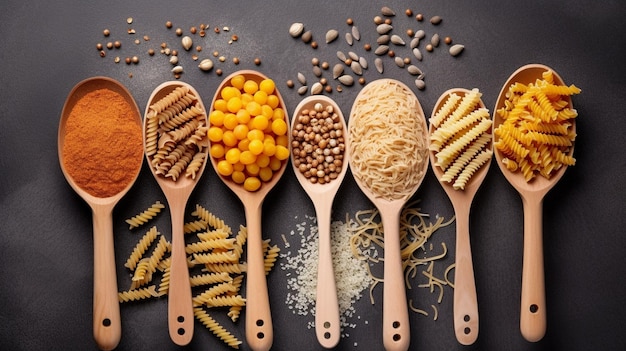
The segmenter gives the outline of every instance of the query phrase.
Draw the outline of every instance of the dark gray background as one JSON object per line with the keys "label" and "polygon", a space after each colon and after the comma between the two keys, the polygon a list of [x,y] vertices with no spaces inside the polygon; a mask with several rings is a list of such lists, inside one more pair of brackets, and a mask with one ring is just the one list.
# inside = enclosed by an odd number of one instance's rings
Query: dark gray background
{"label": "dark gray background", "polygon": [[[342,38],[328,46],[322,38],[327,29],[336,28],[343,34],[348,28],[344,20],[352,16],[364,37],[351,49],[367,57],[372,66],[374,54],[363,51],[362,44],[375,41],[373,18],[384,4],[397,10],[396,28],[424,28],[428,34],[449,35],[467,48],[459,58],[450,57],[442,46],[419,63],[426,74],[426,91],[414,90],[428,117],[439,95],[451,87],[480,88],[485,104],[492,110],[502,84],[514,70],[527,63],[543,63],[555,69],[567,82],[583,89],[573,100],[579,113],[575,154],[577,162],[545,199],[544,220],[548,329],[544,340],[528,344],[519,333],[523,216],[520,199],[494,163],[474,202],[471,221],[472,245],[479,302],[480,336],[471,348],[457,344],[452,327],[452,290],[448,290],[440,307],[438,321],[411,312],[412,350],[626,350],[623,332],[626,321],[626,290],[624,286],[624,239],[626,187],[621,179],[626,171],[624,82],[625,4],[619,1],[312,1],[107,1],[93,2],[78,1],[40,2],[8,0],[0,6],[0,70],[1,168],[0,197],[0,347],[6,350],[96,350],[92,335],[92,225],[89,207],[72,191],[59,169],[56,142],[59,117],[66,96],[77,81],[100,74],[117,79],[129,88],[142,111],[153,88],[172,77],[168,60],[158,54],[151,58],[144,51],[163,41],[176,45],[175,35],[163,26],[167,19],[186,30],[193,25],[229,26],[240,40],[228,46],[226,36],[207,35],[203,56],[216,49],[230,58],[226,63],[216,64],[227,74],[241,68],[257,68],[276,81],[290,112],[302,98],[283,84],[300,70],[313,80],[309,61],[315,56],[335,64],[335,50],[350,50]],[[167,336],[166,299],[121,305],[123,329],[119,350],[178,349]],[[290,169],[264,203],[263,234],[282,247],[280,235],[295,230],[296,216],[313,215],[313,208]],[[314,331],[305,326],[313,318],[296,316],[285,306],[286,278],[278,268],[269,277],[276,350],[319,350]],[[124,220],[158,199],[165,200],[145,164],[137,183],[114,210],[119,288],[129,284],[123,262],[141,234],[129,233]],[[208,167],[188,204],[200,203],[235,227],[244,222],[242,205]],[[355,304],[361,319],[336,349],[381,350],[381,303],[371,306],[366,297]],[[454,212],[431,171],[415,196],[424,212],[450,217]],[[335,220],[371,206],[348,175],[335,202]],[[120,56],[139,54],[140,65],[113,64],[113,53],[102,59],[94,47],[108,27],[124,41]],[[183,80],[194,85],[208,105],[222,77],[199,72],[187,55]],[[227,348],[198,323],[189,350],[221,350]],[[287,35],[290,23],[300,21],[312,30],[320,45],[316,51]],[[413,87],[411,77],[387,60],[384,76],[371,68],[364,73],[368,81],[385,76],[398,79]],[[446,242],[451,251],[440,267],[453,263],[454,227],[438,231],[434,243]],[[332,95],[347,116],[358,90],[356,86]],[[445,20],[437,28],[404,16],[407,7],[428,17],[439,14]],[[126,17],[133,17],[137,36],[150,35],[150,44],[132,45],[126,33]],[[413,289],[408,296],[427,305],[434,301],[431,294]],[[160,230],[169,235],[169,214],[159,217]],[[244,339],[243,320],[233,331],[239,338]],[[229,60],[237,55],[243,63],[235,67]],[[263,65],[255,67],[251,60],[260,56]]]}

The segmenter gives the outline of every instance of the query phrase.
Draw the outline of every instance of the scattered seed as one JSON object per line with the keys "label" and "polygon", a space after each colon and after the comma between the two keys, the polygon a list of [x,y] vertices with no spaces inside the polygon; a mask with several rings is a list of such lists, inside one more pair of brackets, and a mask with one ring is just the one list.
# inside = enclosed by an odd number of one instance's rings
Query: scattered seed
{"label": "scattered seed", "polygon": [[140,45],[140,40],[139,39],[135,39],[134,42],[134,43],[138,45],[139,43]]}
{"label": "scattered seed", "polygon": [[368,67],[368,63],[365,57],[361,56],[358,61],[360,65],[363,69],[367,69]]}
{"label": "scattered seed", "polygon": [[179,65],[172,68],[171,72],[176,74],[177,73],[182,73],[183,71],[183,67]]}
{"label": "scattered seed", "polygon": [[343,62],[348,66],[350,66],[351,65],[353,61],[351,57],[350,59],[349,57]]}
{"label": "scattered seed", "polygon": [[360,32],[358,28],[358,27],[353,25],[351,29],[351,33],[353,38],[358,41],[360,40]]}
{"label": "scattered seed", "polygon": [[386,35],[380,35],[377,39],[377,44],[381,45],[385,45],[389,43],[390,39],[390,36],[385,34]]}
{"label": "scattered seed", "polygon": [[406,65],[408,65],[412,62],[411,61],[410,57],[405,57],[403,60],[405,64]]}
{"label": "scattered seed", "polygon": [[364,50],[366,51],[370,51],[371,49],[371,44],[367,43],[365,44],[364,45]]}
{"label": "scattered seed", "polygon": [[423,74],[422,72],[417,66],[413,65],[409,65],[407,68],[407,71],[412,75],[418,75]]}
{"label": "scattered seed", "polygon": [[393,44],[403,46],[405,45],[405,41],[398,35],[394,34],[395,35],[391,35],[390,40]]}
{"label": "scattered seed", "polygon": [[297,73],[297,78],[300,84],[305,85],[306,85],[306,77],[300,72]]}
{"label": "scattered seed", "polygon": [[318,66],[313,66],[313,72],[316,77],[321,77],[322,75],[322,71],[320,67]]}
{"label": "scattered seed", "polygon": [[329,67],[329,63],[327,61],[323,61],[321,64],[321,68],[325,70],[327,70]]}
{"label": "scattered seed", "polygon": [[403,68],[405,67],[404,60],[400,57],[396,57],[395,56],[394,61],[398,67]]}
{"label": "scattered seed", "polygon": [[449,50],[450,54],[453,56],[458,56],[464,49],[464,45],[458,44],[454,44],[456,45],[451,46]]}
{"label": "scattered seed", "polygon": [[350,66],[351,70],[357,75],[362,75],[363,71],[362,72],[362,68],[358,61],[353,61]]}
{"label": "scattered seed", "polygon": [[190,27],[190,33],[192,34],[196,34],[197,32],[197,28],[195,26],[191,26],[193,27]]}
{"label": "scattered seed", "polygon": [[312,85],[311,90],[311,95],[317,95],[323,92],[323,86],[320,82],[316,82]]}
{"label": "scattered seed", "polygon": [[333,79],[336,79],[343,74],[344,70],[344,65],[339,63],[337,64],[335,64],[333,68]]}
{"label": "scattered seed", "polygon": [[413,37],[415,33],[415,31],[414,30],[409,28],[409,29],[406,30],[406,33],[408,37]]}
{"label": "scattered seed", "polygon": [[143,38],[144,41],[149,41],[150,39],[148,35],[144,35]]}
{"label": "scattered seed", "polygon": [[431,43],[433,46],[434,47],[438,47],[440,40],[440,38],[438,34],[436,32],[431,38]]}
{"label": "scattered seed", "polygon": [[112,49],[113,47],[113,43],[111,42],[107,42],[106,46],[108,49]]}
{"label": "scattered seed", "polygon": [[104,29],[103,31],[103,35],[106,37],[108,37],[110,34],[110,30],[108,29]]}
{"label": "scattered seed", "polygon": [[327,85],[328,81],[327,78],[323,77],[321,77],[319,82],[323,85]]}
{"label": "scattered seed", "polygon": [[192,38],[188,36],[184,36],[181,40],[181,43],[184,49],[188,51],[189,50],[190,50],[193,44]]}
{"label": "scattered seed", "polygon": [[221,62],[225,62],[226,58],[226,57],[222,55],[223,56],[221,56],[217,59]]}
{"label": "scattered seed", "polygon": [[351,18],[347,18],[346,20],[346,24],[351,25],[354,23],[353,19]]}
{"label": "scattered seed", "polygon": [[132,24],[133,23],[133,19],[134,18],[131,17],[127,18],[127,22],[128,24]]}
{"label": "scattered seed", "polygon": [[384,23],[384,20],[379,16],[375,16],[374,18],[374,22],[376,25],[380,25],[380,24]]}
{"label": "scattered seed", "polygon": [[100,56],[101,57],[105,57],[106,56],[106,52],[102,50],[99,52]]}
{"label": "scattered seed", "polygon": [[213,68],[213,64],[212,60],[208,59],[203,59],[198,66],[201,70],[205,71],[209,71]]}
{"label": "scattered seed", "polygon": [[375,51],[375,54],[380,56],[385,54],[389,51],[389,47],[386,45],[381,45],[377,47]]}
{"label": "scattered seed", "polygon": [[411,50],[412,49],[413,49],[419,46],[420,40],[419,38],[413,38],[410,43]]}
{"label": "scattered seed", "polygon": [[96,49],[100,51],[101,50],[103,49],[103,45],[101,43],[97,43],[96,45]]}
{"label": "scattered seed", "polygon": [[337,51],[336,55],[339,60],[343,62],[345,62],[347,58],[345,54],[341,51]]}
{"label": "scattered seed", "polygon": [[407,9],[406,8],[405,13],[408,17],[411,17],[413,15],[413,11],[411,9]]}
{"label": "scattered seed", "polygon": [[121,62],[120,61],[120,57],[118,56],[117,56],[114,58],[114,62],[117,63]]}
{"label": "scattered seed", "polygon": [[382,35],[385,34],[389,33],[393,28],[393,26],[389,24],[385,23],[381,23],[383,24],[379,24],[376,29],[377,33]]}
{"label": "scattered seed", "polygon": [[327,85],[325,86],[324,87],[324,91],[328,93],[332,93],[333,90],[332,87],[333,86]]}
{"label": "scattered seed", "polygon": [[422,20],[423,22],[423,14],[419,13],[416,16],[416,20],[421,22]]}
{"label": "scattered seed", "polygon": [[345,74],[339,77],[338,78],[339,82],[345,86],[351,86],[354,84],[354,80],[352,76]]}
{"label": "scattered seed", "polygon": [[311,62],[313,66],[318,66],[319,64],[319,58],[315,57],[313,58],[312,58]]}
{"label": "scattered seed", "polygon": [[293,80],[287,80],[286,83],[287,87],[291,89],[292,88],[296,85],[294,84]]}
{"label": "scattered seed", "polygon": [[169,62],[173,65],[177,65],[178,63],[178,56],[170,56]]}
{"label": "scattered seed", "polygon": [[393,50],[389,50],[387,53],[388,56],[391,57],[395,57],[395,52]]}
{"label": "scattered seed", "polygon": [[420,29],[421,30],[419,30],[415,33],[414,37],[417,38],[421,39],[425,37],[425,31]]}
{"label": "scattered seed", "polygon": [[431,16],[430,22],[431,24],[436,25],[440,24],[442,22],[442,18],[439,16],[433,16],[432,18]]}
{"label": "scattered seed", "polygon": [[166,28],[171,29],[173,25],[171,21],[166,21],[165,26],[166,24]]}
{"label": "scattered seed", "polygon": [[331,29],[327,31],[325,38],[327,44],[337,39],[338,35],[338,31],[334,29]]}
{"label": "scattered seed", "polygon": [[306,43],[309,43],[312,39],[312,31],[310,30],[305,32],[304,32],[301,37],[302,41]]}
{"label": "scattered seed", "polygon": [[238,65],[240,63],[240,59],[238,57],[234,57],[233,59],[233,63],[236,65]]}
{"label": "scattered seed", "polygon": [[222,69],[217,68],[215,72],[217,76],[221,76],[223,73]]}
{"label": "scattered seed", "polygon": [[424,81],[420,79],[416,79],[415,82],[416,87],[420,90],[424,90],[425,86],[425,82]]}
{"label": "scattered seed", "polygon": [[353,37],[351,33],[346,33],[345,35],[345,39],[348,45],[352,46],[353,44]]}
{"label": "scattered seed", "polygon": [[126,57],[125,59],[125,63],[128,64],[132,63],[132,62],[130,57]]}
{"label": "scattered seed", "polygon": [[447,36],[444,39],[445,44],[449,45],[453,42],[452,41],[451,37]]}
{"label": "scattered seed", "polygon": [[261,64],[261,59],[257,57],[257,58],[254,59],[254,64],[258,66]]}
{"label": "scattered seed", "polygon": [[365,85],[366,81],[364,77],[360,77],[358,80],[359,84],[361,85]]}
{"label": "scattered seed", "polygon": [[348,56],[354,61],[358,61],[359,57],[355,52],[350,51],[349,53],[348,51]]}
{"label": "scattered seed", "polygon": [[432,52],[433,50],[433,48],[432,43],[431,45],[430,43],[426,45],[426,49],[428,52]]}
{"label": "scattered seed", "polygon": [[180,28],[176,28],[175,33],[177,36],[181,36],[183,33],[182,29]]}
{"label": "scattered seed", "polygon": [[342,86],[341,85],[337,85],[336,90],[338,92],[342,92],[343,90]]}
{"label": "scattered seed", "polygon": [[299,95],[305,95],[308,90],[308,86],[304,85],[299,88],[298,89],[297,91]]}
{"label": "scattered seed", "polygon": [[385,16],[395,16],[395,12],[390,8],[386,6],[385,6],[381,8],[381,13]]}
{"label": "scattered seed", "polygon": [[316,41],[312,41],[311,44],[310,44],[313,49],[317,49],[318,45],[318,44]]}
{"label": "scattered seed", "polygon": [[413,48],[412,52],[414,56],[415,56],[417,60],[422,61],[423,57],[421,51],[417,48]]}
{"label": "scattered seed", "polygon": [[382,74],[384,70],[383,67],[383,63],[382,59],[378,58],[376,58],[374,62],[376,68],[379,73]]}

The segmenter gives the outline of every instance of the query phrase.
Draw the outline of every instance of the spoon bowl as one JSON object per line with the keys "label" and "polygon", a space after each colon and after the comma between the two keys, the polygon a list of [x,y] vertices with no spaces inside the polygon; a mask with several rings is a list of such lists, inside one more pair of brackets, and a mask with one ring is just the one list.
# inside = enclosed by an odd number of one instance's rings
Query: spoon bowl
{"label": "spoon bowl", "polygon": [[79,82],[70,92],[63,107],[58,134],[58,152],[60,165],[65,178],[73,189],[91,207],[93,220],[94,260],[93,330],[95,340],[101,350],[112,350],[117,346],[121,338],[121,326],[114,249],[114,238],[112,218],[113,208],[132,186],[138,177],[143,159],[141,157],[136,160],[136,166],[130,181],[117,193],[107,197],[97,197],[81,187],[66,166],[63,154],[68,119],[74,107],[86,94],[101,89],[107,89],[117,93],[125,99],[131,109],[138,126],[141,126],[141,115],[135,101],[129,91],[117,81],[106,77],[94,77]]}
{"label": "spoon bowl", "polygon": [[[470,244],[469,229],[470,208],[474,197],[489,170],[491,158],[476,171],[462,189],[455,189],[452,183],[442,180],[445,172],[437,163],[436,150],[429,151],[433,171],[453,205],[456,221],[456,239],[453,317],[455,334],[458,341],[464,345],[472,345],[478,338],[479,320],[476,291]],[[436,103],[432,113],[433,118],[444,105],[447,99],[453,94],[463,97],[470,93],[468,89],[454,88],[443,93]],[[432,122],[429,127],[429,135],[433,135],[437,128]],[[491,139],[485,149],[492,151],[493,147]],[[478,108],[486,108],[482,99],[478,103]]]}
{"label": "spoon bowl", "polygon": [[[521,172],[511,172],[502,161],[506,157],[496,148],[495,157],[503,175],[521,196],[524,210],[524,242],[520,322],[520,330],[525,339],[532,342],[540,340],[545,335],[546,323],[545,284],[544,278],[543,255],[542,209],[544,196],[561,178],[567,168],[565,165],[551,174],[550,180],[539,175],[528,183]],[[502,117],[496,112],[503,107],[507,97],[506,95],[510,86],[517,82],[525,84],[533,83],[538,79],[542,79],[542,73],[548,70],[552,70],[555,84],[564,85],[562,78],[553,70],[547,66],[539,64],[530,64],[521,67],[512,74],[503,86],[498,97],[494,110],[494,130],[503,123]],[[572,108],[571,98],[567,96],[569,108]],[[569,151],[569,156],[573,155],[573,145]],[[572,127],[575,132],[575,118],[572,122]],[[494,134],[494,143],[500,139]]]}
{"label": "spoon bowl", "polygon": [[[401,254],[400,233],[400,215],[404,205],[420,186],[427,171],[429,162],[427,153],[428,139],[428,130],[421,105],[412,91],[404,83],[391,79],[380,79],[369,83],[363,88],[354,102],[350,116],[348,141],[349,163],[356,182],[360,189],[378,209],[383,224],[384,240],[384,273],[383,296],[383,343],[386,350],[407,350],[410,343],[410,331],[408,309]],[[352,147],[356,136],[354,135],[351,127],[357,117],[354,112],[359,103],[371,103],[363,98],[370,90],[389,84],[396,85],[406,93],[406,99],[413,104],[419,118],[417,122],[421,130],[416,130],[417,136],[423,141],[424,149],[423,155],[414,155],[415,158],[421,158],[421,164],[417,164],[419,177],[418,181],[413,184],[401,184],[409,187],[401,194],[397,194],[391,198],[384,197],[362,178],[363,176],[355,165],[355,159],[361,156]],[[376,139],[368,142],[376,143]]]}
{"label": "spoon bowl", "polygon": [[[278,182],[284,173],[287,165],[287,160],[285,160],[278,171],[274,172],[271,180],[262,183],[260,188],[254,192],[246,190],[242,184],[238,184],[231,179],[216,172],[225,185],[235,193],[242,203],[244,207],[248,235],[247,248],[246,305],[246,340],[251,349],[256,351],[269,350],[273,342],[273,330],[265,270],[262,243],[262,227],[261,222],[262,204],[267,194]],[[231,79],[240,74],[247,80],[252,80],[258,83],[267,78],[264,74],[253,70],[241,70],[233,73],[225,78],[219,86],[212,101],[210,112],[214,110],[215,103],[220,97],[221,91],[226,87],[231,86]],[[276,88],[275,93],[279,100],[278,106],[285,111],[285,121],[288,125],[289,121],[282,96]],[[217,165],[218,159],[211,157],[214,171],[218,169]]]}
{"label": "spoon bowl", "polygon": [[[336,194],[346,174],[348,166],[348,152],[344,149],[341,169],[336,178],[324,183],[314,183],[301,172],[296,165],[294,152],[291,153],[293,170],[300,184],[314,204],[317,217],[319,242],[318,272],[317,277],[315,325],[317,339],[322,346],[329,349],[335,347],[340,339],[340,314],[331,251],[331,219],[332,205]],[[340,108],[332,99],[322,95],[313,95],[304,99],[298,104],[293,113],[291,125],[294,129],[303,110],[314,110],[316,104],[320,103],[324,106],[332,106],[333,110],[338,116],[342,125],[344,142],[347,137],[347,126]]]}
{"label": "spoon bowl", "polygon": [[199,147],[197,152],[204,155],[202,163],[193,178],[181,173],[176,179],[159,174],[153,163],[156,156],[147,151],[150,137],[148,131],[150,127],[149,120],[157,117],[150,117],[154,112],[151,106],[165,98],[176,88],[186,88],[191,96],[195,97],[195,106],[200,110],[202,115],[195,117],[203,120],[204,126],[208,124],[206,113],[201,97],[191,85],[178,81],[171,81],[160,84],[152,93],[149,99],[144,118],[144,148],[151,172],[166,197],[170,209],[172,226],[172,239],[170,275],[170,282],[168,294],[168,326],[170,337],[177,345],[187,345],[193,337],[194,321],[191,287],[185,249],[184,226],[184,214],[188,199],[199,180],[205,168],[208,149],[208,145]]}

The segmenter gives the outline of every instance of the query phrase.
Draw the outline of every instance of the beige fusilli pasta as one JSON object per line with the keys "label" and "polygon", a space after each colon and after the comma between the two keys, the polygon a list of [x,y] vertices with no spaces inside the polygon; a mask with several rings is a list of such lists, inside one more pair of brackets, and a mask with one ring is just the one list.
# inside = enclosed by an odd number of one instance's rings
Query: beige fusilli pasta
{"label": "beige fusilli pasta", "polygon": [[128,219],[127,218],[125,222],[129,224],[129,229],[136,228],[146,223],[153,218],[165,208],[165,205],[160,202],[161,201],[157,201],[139,214]]}
{"label": "beige fusilli pasta", "polygon": [[233,348],[238,349],[242,342],[240,341],[233,335],[222,326],[207,313],[203,308],[199,307],[194,307],[193,309],[195,318],[199,321],[208,329],[215,335],[228,345]]}
{"label": "beige fusilli pasta", "polygon": [[152,243],[160,233],[157,230],[156,226],[154,226],[144,234],[144,235],[136,245],[131,254],[125,263],[125,267],[129,268],[132,271],[134,271],[138,263],[141,259],[143,255],[147,250]]}

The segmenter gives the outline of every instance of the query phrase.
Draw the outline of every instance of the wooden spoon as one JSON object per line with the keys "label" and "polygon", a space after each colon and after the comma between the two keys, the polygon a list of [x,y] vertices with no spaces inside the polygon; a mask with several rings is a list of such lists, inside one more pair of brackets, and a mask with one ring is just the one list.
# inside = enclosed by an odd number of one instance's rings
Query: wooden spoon
{"label": "wooden spoon", "polygon": [[[184,172],[175,181],[155,173],[155,168],[150,166],[151,172],[162,190],[167,200],[170,210],[172,226],[172,239],[170,275],[170,281],[168,295],[168,327],[171,340],[178,345],[187,345],[193,337],[194,325],[194,319],[191,288],[185,248],[184,217],[187,201],[203,172],[206,165],[207,154],[201,167],[196,174],[195,178],[185,176]],[[200,96],[194,88],[186,83],[178,81],[163,82],[152,93],[149,99],[144,118],[144,150],[149,108],[152,104],[163,98],[175,88],[183,86],[188,88],[191,94],[197,97],[196,106],[205,111],[204,116],[206,121],[206,112]],[[146,154],[146,159],[150,165],[153,157]],[[204,147],[204,152],[208,153],[208,147]],[[209,125],[207,120],[204,125]]]}
{"label": "wooden spoon", "polygon": [[[441,180],[445,172],[437,164],[436,151],[430,151],[430,160],[433,165],[432,169],[453,205],[456,219],[456,238],[454,290],[453,318],[456,338],[462,345],[471,345],[477,340],[479,328],[479,319],[476,290],[470,243],[469,224],[470,208],[474,197],[489,170],[491,159],[475,172],[463,189],[455,190],[452,184]],[[470,90],[459,88],[448,90],[442,94],[435,105],[432,114],[433,118],[450,95],[455,93],[460,96],[468,94]],[[436,129],[431,122],[429,132],[432,135]],[[488,150],[493,150],[493,143],[489,142]],[[479,107],[485,108],[484,102],[480,100]]]}
{"label": "wooden spoon", "polygon": [[[261,219],[262,205],[266,196],[280,179],[286,168],[287,162],[283,162],[280,170],[275,172],[271,180],[262,184],[259,190],[252,192],[244,189],[243,185],[238,184],[228,177],[224,177],[216,172],[222,180],[238,197],[244,206],[248,234],[247,249],[246,303],[246,340],[251,349],[257,351],[270,349],[273,342],[273,330],[265,270],[262,243],[262,230]],[[237,75],[243,75],[246,80],[253,80],[258,83],[268,78],[261,73],[253,70],[241,70],[233,73],[224,79],[218,88],[212,101],[211,112],[214,108],[213,105],[220,95],[221,90],[225,87],[230,85],[231,78]],[[277,89],[276,94],[279,99],[279,105],[285,112],[285,121],[289,124],[284,102]],[[217,168],[217,159],[210,157],[215,171]]]}
{"label": "wooden spoon", "polygon": [[62,111],[58,136],[58,152],[60,165],[64,175],[70,185],[80,197],[86,201],[92,210],[93,224],[94,256],[94,271],[93,326],[94,338],[99,348],[103,350],[113,350],[118,344],[121,337],[121,324],[116,273],[112,213],[114,207],[133,185],[139,174],[141,168],[142,158],[138,159],[136,169],[132,179],[123,190],[112,196],[104,198],[93,196],[79,186],[68,172],[63,161],[63,148],[65,140],[67,120],[73,108],[81,97],[90,92],[104,88],[114,91],[122,96],[131,106],[138,124],[141,125],[141,115],[135,101],[128,90],[118,82],[106,77],[94,77],[79,82],[72,90],[66,100]]}
{"label": "wooden spoon", "polygon": [[[520,324],[520,329],[524,338],[532,342],[541,340],[545,334],[546,328],[546,310],[543,256],[542,212],[543,198],[547,193],[562,177],[567,167],[563,166],[548,179],[538,176],[528,183],[520,172],[514,173],[508,170],[502,162],[504,155],[496,148],[495,156],[498,164],[504,176],[519,193],[522,199],[524,214],[524,240]],[[539,64],[530,64],[521,67],[512,74],[503,86],[496,103],[494,110],[494,129],[503,123],[503,119],[497,114],[498,109],[502,108],[506,99],[506,94],[511,84],[518,82],[526,84],[534,83],[536,79],[542,79],[542,73],[552,68]],[[555,84],[564,85],[562,78],[553,69]],[[575,131],[575,120],[572,120],[572,127]],[[573,108],[571,100],[569,98],[569,108]],[[570,155],[573,155],[573,146],[570,150]],[[496,135],[494,141],[499,139]]]}
{"label": "wooden spoon", "polygon": [[[295,165],[293,152],[291,156],[293,169],[299,182],[314,204],[317,217],[319,242],[319,249],[315,317],[315,328],[318,341],[324,348],[334,348],[340,340],[340,316],[331,251],[331,215],[334,198],[346,174],[348,165],[348,156],[347,149],[344,154],[342,167],[337,178],[326,183],[312,183]],[[321,95],[314,95],[303,99],[297,106],[293,113],[292,128],[298,123],[297,119],[304,109],[313,110],[316,104],[320,103],[324,106],[332,106],[343,126],[343,137],[347,138],[347,126],[340,108],[332,99]]]}
{"label": "wooden spoon", "polygon": [[[400,216],[403,206],[419,187],[428,169],[428,158],[426,154],[421,171],[422,177],[411,189],[407,189],[407,194],[399,199],[390,200],[382,197],[371,189],[369,184],[364,183],[353,165],[353,160],[357,155],[351,154],[349,162],[357,184],[362,191],[378,209],[383,224],[384,240],[384,273],[383,296],[383,343],[386,350],[407,350],[410,344],[410,331],[408,310],[401,255],[400,232]],[[420,136],[424,141],[424,145],[428,145],[428,131],[422,108],[417,98],[407,86],[400,82],[390,79],[380,79],[370,83],[361,90],[360,95],[370,87],[390,81],[402,86],[410,93],[407,99],[415,99],[418,115],[422,118],[418,121],[422,126],[422,131]],[[348,138],[348,145],[356,138],[350,134]],[[358,96],[352,108],[354,110],[359,100]],[[350,124],[355,116],[351,114]]]}

